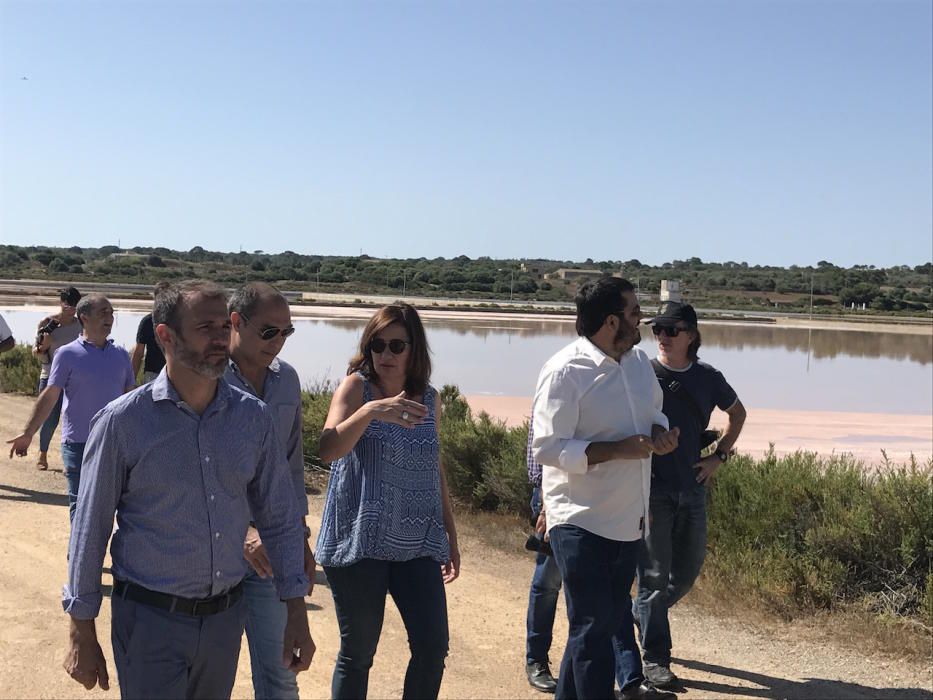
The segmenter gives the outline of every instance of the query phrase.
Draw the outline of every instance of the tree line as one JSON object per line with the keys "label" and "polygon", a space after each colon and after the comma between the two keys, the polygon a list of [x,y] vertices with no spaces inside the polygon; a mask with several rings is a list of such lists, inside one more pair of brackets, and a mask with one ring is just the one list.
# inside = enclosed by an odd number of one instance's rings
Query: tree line
{"label": "tree line", "polygon": [[270,253],[261,250],[232,252],[209,251],[198,245],[184,252],[161,247],[59,247],[1,245],[0,250],[0,276],[7,278],[40,278],[145,283],[198,276],[233,286],[247,280],[265,280],[293,290],[371,294],[403,293],[407,295],[549,301],[570,301],[580,281],[555,277],[559,269],[598,270],[605,274],[618,274],[635,282],[642,293],[658,294],[662,278],[680,280],[686,298],[696,303],[727,303],[736,308],[779,306],[808,307],[812,287],[815,306],[830,309],[863,305],[875,311],[927,312],[932,306],[933,262],[881,268],[872,265],[838,266],[824,260],[813,266],[770,266],[731,261],[711,262],[695,257],[650,266],[637,260],[569,261],[458,256],[453,258],[374,258],[366,255],[352,256],[307,255],[289,251]]}

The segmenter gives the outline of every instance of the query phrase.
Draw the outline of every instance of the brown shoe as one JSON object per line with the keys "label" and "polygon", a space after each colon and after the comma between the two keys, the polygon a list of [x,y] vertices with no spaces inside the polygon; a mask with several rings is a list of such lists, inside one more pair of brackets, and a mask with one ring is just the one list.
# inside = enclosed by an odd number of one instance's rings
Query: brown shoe
{"label": "brown shoe", "polygon": [[48,468],[47,453],[39,451],[36,465],[38,470],[47,470]]}

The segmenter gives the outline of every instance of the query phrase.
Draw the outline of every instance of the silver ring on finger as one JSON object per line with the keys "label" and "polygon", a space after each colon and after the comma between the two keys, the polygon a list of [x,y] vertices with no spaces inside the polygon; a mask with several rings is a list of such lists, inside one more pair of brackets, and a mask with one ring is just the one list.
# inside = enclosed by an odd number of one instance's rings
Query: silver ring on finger
{"label": "silver ring on finger", "polygon": [[406,411],[402,411],[401,416],[402,419],[407,421],[409,418],[410,414]]}

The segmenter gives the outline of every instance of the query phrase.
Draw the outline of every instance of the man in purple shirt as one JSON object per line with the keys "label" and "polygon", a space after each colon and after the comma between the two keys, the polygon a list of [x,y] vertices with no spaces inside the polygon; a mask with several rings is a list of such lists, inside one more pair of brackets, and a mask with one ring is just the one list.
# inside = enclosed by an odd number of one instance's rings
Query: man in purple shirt
{"label": "man in purple shirt", "polygon": [[82,298],[76,307],[76,315],[82,326],[82,332],[78,339],[59,348],[54,357],[47,387],[40,394],[23,432],[7,443],[12,445],[10,455],[25,456],[34,436],[64,392],[62,431],[62,456],[68,487],[70,519],[74,518],[80,480],[80,469],[92,417],[108,403],[136,386],[128,353],[108,339],[113,323],[113,307],[107,298],[97,293]]}

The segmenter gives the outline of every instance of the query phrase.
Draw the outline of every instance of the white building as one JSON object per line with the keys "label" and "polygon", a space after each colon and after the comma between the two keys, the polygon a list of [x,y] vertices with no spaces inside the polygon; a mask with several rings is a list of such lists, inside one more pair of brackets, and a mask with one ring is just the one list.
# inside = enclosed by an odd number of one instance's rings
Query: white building
{"label": "white building", "polygon": [[661,302],[673,301],[674,302],[681,302],[682,300],[681,285],[680,280],[661,280],[660,293],[659,297]]}

